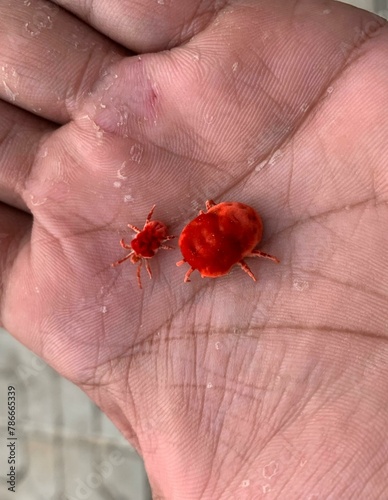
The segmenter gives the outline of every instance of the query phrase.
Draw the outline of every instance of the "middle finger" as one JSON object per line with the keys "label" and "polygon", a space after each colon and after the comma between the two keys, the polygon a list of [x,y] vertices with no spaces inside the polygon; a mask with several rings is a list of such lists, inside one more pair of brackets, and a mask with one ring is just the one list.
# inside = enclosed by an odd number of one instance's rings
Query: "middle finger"
{"label": "middle finger", "polygon": [[126,51],[63,9],[47,1],[36,0],[5,2],[0,0],[0,98],[57,123],[64,123],[69,120],[100,74],[111,64],[123,56]]}

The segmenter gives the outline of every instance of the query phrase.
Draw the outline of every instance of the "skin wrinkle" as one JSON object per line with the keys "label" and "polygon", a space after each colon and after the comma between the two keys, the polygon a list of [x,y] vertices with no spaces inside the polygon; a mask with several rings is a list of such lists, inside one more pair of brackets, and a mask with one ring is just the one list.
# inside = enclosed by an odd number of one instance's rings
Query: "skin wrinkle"
{"label": "skin wrinkle", "polygon": [[[352,460],[350,456],[343,464],[341,468],[338,470],[338,474],[346,473],[347,468],[352,462]],[[328,495],[334,495],[337,487],[335,483],[334,483],[331,488],[328,489]],[[321,477],[321,481],[324,480],[324,477]],[[349,490],[349,495],[351,495],[351,493]],[[345,496],[341,498],[346,498],[346,496]],[[350,490],[350,485],[348,489]],[[338,467],[335,468],[338,469]],[[352,497],[347,497],[350,498]]]}
{"label": "skin wrinkle", "polygon": [[[343,463],[340,470],[337,472],[339,476],[342,472],[346,472],[350,465],[355,462],[358,462],[360,454],[356,455],[347,457],[347,460],[343,461]],[[356,443],[358,444],[357,448],[359,448],[365,443]],[[351,441],[354,436],[353,435],[349,435],[349,440]],[[365,479],[363,482],[365,485],[368,484],[365,477]],[[350,484],[347,489],[347,490],[351,488]],[[333,491],[334,487],[334,485],[332,489],[331,491]],[[321,481],[324,478],[322,477]],[[345,498],[347,497],[342,497]]]}
{"label": "skin wrinkle", "polygon": [[[345,334],[351,337],[358,336],[362,338],[373,339],[378,339],[388,341],[387,337],[379,335],[375,332],[357,329],[348,329],[322,325],[311,327],[303,327],[303,325],[279,323],[275,326],[266,326],[266,331],[275,333],[281,331],[289,331],[291,335],[292,331],[311,333],[315,333],[323,335],[329,333],[337,333],[343,335]],[[157,335],[157,332],[163,330],[161,325],[154,333],[149,335],[148,337],[137,342],[133,342],[128,348],[123,355],[118,358],[119,361],[137,356],[148,356],[153,353],[154,344],[160,344],[164,343],[171,344],[177,341],[181,341],[186,339],[188,335],[184,335],[176,337],[166,336],[165,338]],[[263,327],[252,327],[252,334],[248,338],[252,340],[259,339],[264,329]],[[203,332],[196,332],[196,336],[199,340],[203,337],[208,338],[209,332],[205,331]],[[223,333],[219,331],[213,333],[213,335]],[[254,335],[255,332],[259,332],[259,335]],[[147,345],[149,348],[142,348]],[[232,331],[231,335],[236,335]],[[253,386],[260,389],[260,387]],[[101,368],[105,365],[101,365]],[[247,387],[250,387],[248,383]]]}
{"label": "skin wrinkle", "polygon": [[[193,35],[190,36],[189,34],[191,30],[193,34],[199,34],[204,32],[208,26],[209,26],[213,23],[214,19],[218,14],[218,12],[214,12],[212,17],[210,17],[208,23],[203,24],[201,31],[196,33],[195,30],[190,29],[201,16],[205,17],[207,13],[206,11],[200,15],[200,10],[201,2],[198,2],[195,10],[190,20],[185,22],[181,27],[176,39],[172,39],[173,42],[176,41],[176,45],[181,45],[188,35],[190,40]],[[172,49],[171,43],[167,46]],[[184,34],[185,30],[187,34],[185,38]],[[201,3],[207,3],[206,0]]]}
{"label": "skin wrinkle", "polygon": [[[215,463],[211,463],[211,465],[207,473],[206,478],[203,485],[201,489],[199,498],[202,498],[204,496],[205,492],[209,487],[211,485],[211,481],[214,480],[214,475],[216,475],[216,479],[215,483],[218,483],[220,476],[219,472],[220,468]],[[219,434],[214,435],[214,432],[209,440],[212,445],[211,447],[214,455],[219,446]],[[206,444],[208,447],[209,443],[207,440]],[[203,393],[206,394],[206,392]],[[203,407],[202,410],[203,413]]]}
{"label": "skin wrinkle", "polygon": [[375,202],[375,207],[377,202],[378,196],[378,191],[376,188],[376,173],[374,169],[372,169],[371,174],[372,179],[372,184],[371,188],[372,188],[373,195]]}
{"label": "skin wrinkle", "polygon": [[[270,435],[268,439],[264,441],[259,451],[256,448],[251,448],[251,453],[249,453],[248,457],[244,455],[245,456],[236,455],[241,459],[240,463],[242,464],[238,470],[241,473],[243,469],[249,469],[253,464],[258,453],[258,451],[260,455],[277,435],[281,436],[285,439],[282,435],[282,433],[279,429],[279,431],[275,431]],[[235,447],[230,447],[230,451],[236,454]],[[254,441],[252,438],[252,447]],[[219,498],[223,498],[222,494]],[[235,472],[234,476],[238,475]],[[225,492],[225,490],[222,491]],[[283,497],[278,497],[281,498]]]}
{"label": "skin wrinkle", "polygon": [[[234,396],[245,399],[248,401],[257,401],[252,396],[241,389],[229,388],[228,386],[223,388],[225,395]],[[199,383],[197,384],[170,384],[169,388],[170,387],[174,389],[182,389],[183,387],[187,388],[191,390],[200,388],[209,390],[211,389],[207,389],[207,383]],[[261,386],[257,386],[253,384],[245,384],[245,388],[249,388],[250,392],[257,391],[263,393],[265,389]],[[239,421],[250,422],[250,420],[245,418],[240,415],[236,415],[236,417]],[[211,390],[223,387],[222,385],[213,384]],[[222,415],[226,415],[227,411],[226,410],[220,413]],[[225,378],[225,380],[227,383],[229,379]],[[229,416],[233,416],[230,413]],[[211,423],[214,424],[214,422]]]}
{"label": "skin wrinkle", "polygon": [[[377,32],[375,32],[373,37],[363,40],[361,47],[354,46],[352,51],[347,60],[346,59],[344,64],[332,78],[328,81],[326,86],[323,86],[322,91],[314,100],[311,100],[307,112],[302,114],[300,119],[296,123],[294,129],[291,130],[291,134],[285,135],[283,141],[279,143],[275,150],[277,150],[286,148],[288,144],[300,130],[303,127],[309,116],[316,112],[317,105],[324,103],[327,92],[327,88],[333,86],[333,84],[343,76],[343,74],[348,67],[349,62],[353,53],[357,53],[357,49],[361,49],[368,40],[377,36]],[[385,23],[381,20],[380,32],[385,28]],[[254,166],[249,173],[249,170],[245,175],[254,172]],[[266,160],[268,161],[272,157],[267,154]],[[363,56],[367,56],[366,52]],[[283,116],[283,111],[280,115]]]}
{"label": "skin wrinkle", "polygon": [[[36,149],[35,155],[31,155],[31,161],[24,166],[27,167],[23,171],[19,171],[16,180],[14,188],[15,192],[20,200],[21,204],[21,207],[16,206],[13,208],[19,208],[28,214],[31,214],[31,212],[27,205],[24,194],[26,189],[26,182],[28,181],[32,171],[35,160],[41,150],[42,141],[45,141],[47,137],[50,132],[42,130],[42,134],[39,140],[32,146],[31,150]],[[14,123],[12,127],[13,128],[17,125]]]}
{"label": "skin wrinkle", "polygon": [[[201,2],[198,2],[196,9],[189,24],[187,21],[181,28],[180,33],[176,35],[180,38],[176,41],[182,46],[186,43],[190,42],[191,39],[196,36],[201,35],[206,32],[207,29],[213,25],[219,15],[225,8],[229,2],[225,0],[223,4],[217,12],[214,8],[212,9],[209,5],[208,11],[204,11],[203,13],[199,14]],[[205,17],[213,9],[213,15],[209,17],[208,23],[202,23],[201,31],[197,31],[190,29],[200,17]],[[171,49],[178,45],[178,43],[175,46],[169,43],[167,48]],[[207,4],[206,0],[202,0],[202,2],[202,3]],[[186,35],[183,33],[186,31]],[[174,38],[171,40],[174,42]]]}
{"label": "skin wrinkle", "polygon": [[[376,15],[373,22],[374,25],[377,26],[375,31],[374,31],[369,34],[362,29],[362,25],[361,27],[358,39],[353,41],[353,46],[349,54],[345,59],[344,71],[351,67],[355,68],[354,67],[355,63],[362,59],[363,57],[367,57],[368,55],[367,51],[362,52],[362,48],[370,41],[377,38],[378,36],[382,36],[387,29],[387,25],[386,21],[382,18]],[[368,21],[365,25],[371,27],[372,22]],[[361,38],[363,38],[360,43],[359,43]]]}
{"label": "skin wrinkle", "polygon": [[[230,75],[230,72],[227,72],[225,67],[225,70],[223,70],[223,74],[225,81],[230,81],[231,85],[231,91],[233,95],[233,102],[237,104],[238,106],[238,113],[236,114],[240,114],[243,108],[242,103],[243,102],[238,91],[237,86],[238,88],[237,82],[240,81],[238,77],[237,72],[232,72],[232,75]],[[238,66],[241,66],[242,61],[237,55],[232,58],[235,60],[234,64],[238,63]],[[222,66],[220,69],[222,70]]]}
{"label": "skin wrinkle", "polygon": [[[241,383],[242,388],[240,390],[234,387],[233,389],[229,389],[226,386],[225,392],[228,393],[228,392],[232,395],[236,395],[240,398],[245,397],[252,401],[256,401],[256,399],[251,397],[247,394],[243,394],[245,393],[247,388],[252,389],[252,388],[261,390],[261,388],[253,385],[254,384],[246,384],[244,385]],[[286,414],[282,419],[281,423],[279,422],[277,427],[284,428],[286,423],[292,422],[296,419],[301,415],[299,414],[294,417],[296,418],[290,420]],[[275,406],[279,406],[279,403],[283,398],[283,394],[285,394],[286,388],[279,396],[279,402],[275,402],[272,404]],[[304,407],[306,403],[310,402],[311,396],[303,403],[299,404]],[[236,416],[240,420],[245,420],[244,417]],[[228,413],[225,409],[222,414],[226,415]],[[229,416],[234,415],[229,412]],[[293,410],[291,407],[290,414]],[[206,385],[203,386],[205,389]],[[215,387],[213,385],[213,390]],[[260,431],[258,428],[258,432]]]}
{"label": "skin wrinkle", "polygon": [[[285,430],[294,423],[298,421],[300,414],[292,414],[297,412],[295,406],[293,409],[291,408],[286,412],[283,411],[283,414],[280,419],[276,420],[276,426],[275,426],[277,433],[281,429]],[[277,404],[273,403],[273,407],[277,407],[282,403],[285,398],[287,394],[287,389],[285,386],[282,390],[278,391],[278,399]],[[300,411],[302,411],[306,404],[305,402],[300,401],[298,406],[304,406]],[[253,433],[257,439],[259,431],[255,429],[256,432]],[[276,415],[276,410],[274,408],[272,414],[275,413]],[[267,443],[268,445],[271,441],[269,439]],[[285,406],[282,404],[282,408]],[[270,439],[272,440],[274,436]]]}
{"label": "skin wrinkle", "polygon": [[83,3],[85,7],[86,22],[87,20],[88,24],[95,25],[95,17],[94,13],[95,9],[95,0],[83,0]]}
{"label": "skin wrinkle", "polygon": [[[319,140],[320,148],[320,152],[325,160],[325,164],[329,170],[330,175],[331,173],[331,178],[333,187],[337,187],[335,182],[334,181],[335,176],[333,175],[335,171],[332,166],[329,155],[327,154],[326,149],[324,146],[324,141],[322,137],[319,129],[318,129],[315,134],[318,140]],[[323,184],[324,180],[323,176],[321,176],[320,179],[320,184],[318,185],[316,189],[316,193],[319,195],[320,190]],[[311,200],[311,205],[313,202],[313,200]],[[326,179],[329,176],[325,176]]]}
{"label": "skin wrinkle", "polygon": [[[244,82],[247,88],[251,88],[253,94],[258,94],[259,92],[266,97],[265,104],[263,107],[263,109],[269,108],[268,103],[272,105],[273,112],[272,113],[273,115],[282,119],[284,116],[284,108],[283,110],[284,103],[279,103],[277,99],[265,87],[261,85],[260,80],[249,84],[248,82]],[[287,136],[285,133],[283,141],[275,149],[280,149],[284,144],[287,140]]]}
{"label": "skin wrinkle", "polygon": [[[130,380],[131,380],[129,369],[126,375],[126,380],[127,382],[125,388],[126,388],[125,395],[125,400],[126,406],[132,407],[131,418],[132,424],[132,428],[136,428],[139,424],[141,417],[139,419],[139,415],[137,411],[135,403],[135,399],[132,392]],[[129,401],[129,405],[128,406],[128,401]]]}
{"label": "skin wrinkle", "polygon": [[356,287],[352,282],[348,281],[342,280],[333,276],[326,275],[319,271],[314,271],[313,276],[319,277],[325,279],[334,284],[340,285],[345,287],[348,289],[356,291],[365,293],[365,295],[373,297],[380,301],[384,302],[387,300],[387,296],[385,294],[378,292],[373,289],[367,287],[365,284],[361,283]]}
{"label": "skin wrinkle", "polygon": [[[363,204],[365,205],[361,205],[361,207],[362,211],[360,215],[357,219],[355,224],[352,225],[352,231],[349,240],[351,240],[356,236],[359,231],[361,225],[361,221],[363,217],[367,211],[369,207],[367,204]],[[371,201],[376,201],[375,192],[374,195]],[[376,206],[376,202],[372,205]]]}
{"label": "skin wrinkle", "polygon": [[293,179],[294,171],[294,156],[293,149],[294,139],[291,139],[290,141],[291,159],[289,163],[288,183],[286,193],[287,193],[286,198],[284,205],[286,209],[291,206],[290,199],[291,188]]}
{"label": "skin wrinkle", "polygon": [[[61,260],[67,259],[67,265],[69,269],[72,269],[72,275],[78,277],[78,272],[74,270],[74,266],[72,256],[67,257],[67,255],[65,243],[74,239],[77,235],[70,235],[59,237],[51,233],[50,232],[47,227],[42,226],[41,231],[47,234],[47,237],[41,238],[38,242],[50,241],[51,238],[60,248],[62,250],[57,253],[61,255]],[[88,231],[79,233],[82,235],[90,233],[93,234],[97,231],[97,227]],[[110,266],[105,266],[100,272],[105,270],[110,269]]]}
{"label": "skin wrinkle", "polygon": [[[326,470],[321,473],[316,479],[316,477],[318,474],[318,469],[316,466],[315,470],[311,470],[310,474],[308,474],[305,482],[310,484],[312,481],[314,485],[313,488],[313,492],[317,487],[319,490],[320,481],[323,476],[328,473],[328,467],[326,467]],[[331,492],[332,491],[334,486],[330,486],[329,488]]]}
{"label": "skin wrinkle", "polygon": [[[239,476],[245,470],[246,466],[250,463],[246,456],[239,452],[235,444],[231,444],[225,439],[219,437],[218,442],[223,445],[224,449],[226,449],[228,453],[222,453],[221,456],[222,457],[219,462],[218,467],[220,470],[229,466],[225,463],[227,458],[231,457],[233,464],[236,458],[238,458],[239,467],[233,467],[234,477]],[[220,492],[219,498],[223,498],[223,494],[231,487],[231,482],[233,478],[231,477],[229,481],[224,481],[224,489],[220,490],[219,483],[215,483],[215,487],[217,485]]]}
{"label": "skin wrinkle", "polygon": [[[363,496],[363,493],[370,484],[373,484],[373,478],[377,477],[378,476],[382,476],[381,471],[388,468],[386,461],[385,463],[381,463],[379,467],[374,471],[370,473],[368,477],[366,477],[363,485],[361,485],[361,489],[359,490],[360,498],[364,497]],[[382,484],[381,486],[382,489],[381,494],[384,495],[386,493]],[[342,491],[346,492],[350,487],[350,484],[348,487],[344,487]],[[380,498],[384,498],[384,496],[379,495]],[[345,496],[342,497],[345,498]],[[364,498],[366,498],[365,495]]]}
{"label": "skin wrinkle", "polygon": [[[138,437],[130,421],[124,413],[119,405],[116,404],[114,409],[115,413],[122,417],[119,419],[125,421],[125,430],[126,428],[125,437],[129,440],[130,438],[132,446],[140,453]],[[112,396],[113,401],[116,399],[117,395],[112,391],[110,386],[107,386],[107,390]],[[97,397],[97,402],[99,399]]]}
{"label": "skin wrinkle", "polygon": [[[234,449],[231,450],[235,453],[234,454],[236,453]],[[221,441],[222,443],[222,440]],[[240,454],[240,456],[241,456],[241,455]]]}
{"label": "skin wrinkle", "polygon": [[0,147],[6,146],[6,143],[12,142],[8,139],[11,139],[15,134],[16,131],[17,133],[17,129],[15,121],[12,121],[12,124],[10,128],[6,129],[2,135],[0,135]]}
{"label": "skin wrinkle", "polygon": [[[315,401],[318,399],[313,397],[319,392],[319,397],[322,398],[321,393],[321,386],[318,386],[308,403],[315,404],[313,411],[308,412],[308,416],[313,416],[318,417],[321,411],[326,410],[328,402],[333,404],[342,399],[344,395],[348,395],[350,389],[346,388],[344,383],[343,391],[335,398],[333,398],[332,394],[328,394],[328,390],[324,391],[324,394],[327,394],[326,399],[321,399],[318,406]],[[306,416],[306,414],[302,414],[297,416],[298,420],[302,416]],[[306,411],[307,404],[306,403],[305,408]],[[335,380],[332,381],[335,382]]]}
{"label": "skin wrinkle", "polygon": [[60,124],[63,125],[71,121],[76,121],[77,115],[80,109],[83,106],[85,99],[89,96],[86,87],[84,92],[81,92],[82,87],[84,82],[88,80],[87,75],[89,68],[92,64],[94,55],[96,48],[92,47],[88,52],[88,58],[84,61],[83,68],[78,68],[77,74],[77,78],[78,82],[76,80],[72,80],[72,84],[71,88],[65,90],[65,99],[63,99],[65,109],[68,115],[68,121]]}
{"label": "skin wrinkle", "polygon": [[[109,222],[98,226],[94,226],[90,229],[81,230],[73,232],[71,235],[57,236],[49,231],[49,230],[45,228],[46,233],[52,238],[58,241],[60,240],[65,241],[71,240],[71,239],[90,234],[90,235],[97,234],[101,231],[105,231],[110,232],[110,228],[113,224],[111,226]],[[91,225],[87,223],[87,219],[84,217],[77,214],[78,218],[85,223],[86,227],[90,227]],[[37,242],[44,242],[47,238],[41,238],[34,240]],[[106,269],[110,268],[110,266],[106,266]]]}
{"label": "skin wrinkle", "polygon": [[[348,211],[354,208],[360,207],[369,202],[374,200],[374,198],[368,198],[352,204],[346,204],[345,206],[337,207],[331,210],[327,210],[319,213],[315,215],[310,215],[306,218],[296,221],[289,225],[285,226],[277,231],[276,235],[275,235],[265,241],[265,243],[271,242],[275,236],[278,238],[291,229],[294,230],[298,227],[303,225],[308,222],[314,221],[315,222],[321,223],[320,219],[326,218],[330,215],[335,215],[344,211],[344,210]],[[330,230],[328,227],[325,229]],[[375,206],[375,204],[372,205]]]}

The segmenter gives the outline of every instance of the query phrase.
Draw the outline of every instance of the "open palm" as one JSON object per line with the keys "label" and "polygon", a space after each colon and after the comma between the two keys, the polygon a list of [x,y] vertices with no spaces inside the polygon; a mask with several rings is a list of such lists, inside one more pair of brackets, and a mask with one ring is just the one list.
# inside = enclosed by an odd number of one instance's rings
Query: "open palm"
{"label": "open palm", "polygon": [[[286,484],[291,498],[301,498],[301,492],[323,498],[366,491],[364,498],[377,498],[388,475],[387,406],[388,232],[387,114],[388,35],[383,20],[335,2],[232,1],[95,1],[89,11],[84,1],[20,2],[0,3],[2,77],[0,113],[2,168],[1,172],[2,322],[13,335],[89,394],[144,456],[156,498],[259,498],[270,490],[280,498]],[[133,236],[126,224],[141,226],[154,203],[154,218],[167,224],[170,234],[179,235],[184,225],[212,198],[217,202],[233,200],[249,204],[262,215],[265,230],[261,249],[279,257],[281,264],[259,259],[248,262],[259,281],[255,283],[237,267],[227,276],[213,280],[193,274],[191,283],[182,282],[187,269],[175,267],[181,252],[161,250],[150,263],[154,279],[142,274],[143,290],[137,286],[136,267],[129,262],[112,269],[111,264],[126,255],[118,242]]]}

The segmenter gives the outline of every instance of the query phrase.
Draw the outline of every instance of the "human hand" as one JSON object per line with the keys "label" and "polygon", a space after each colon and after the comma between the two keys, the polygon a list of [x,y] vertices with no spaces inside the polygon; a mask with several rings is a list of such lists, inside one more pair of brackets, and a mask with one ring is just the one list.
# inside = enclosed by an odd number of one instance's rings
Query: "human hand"
{"label": "human hand", "polygon": [[[259,498],[270,492],[279,498],[366,496],[375,499],[386,486],[387,358],[386,346],[388,262],[387,253],[388,176],[385,161],[387,121],[387,30],[382,19],[338,3],[259,1],[235,2],[186,0],[93,2],[89,11],[84,2],[31,0],[0,4],[2,78],[0,111],[2,172],[1,177],[2,323],[13,335],[88,393],[143,455],[156,498]],[[156,219],[164,221],[175,236],[209,199],[241,201],[254,207],[263,216],[265,231],[262,249],[280,257],[281,265],[259,260],[248,262],[259,280],[256,284],[238,268],[222,279],[202,279],[195,273],[190,284],[183,284],[185,269],[175,267],[181,253],[160,251],[152,261],[153,281],[143,274],[143,290],[138,289],[135,267],[128,263],[112,270],[111,263],[124,256],[118,240],[131,238],[126,223],[141,225],[154,202]]]}

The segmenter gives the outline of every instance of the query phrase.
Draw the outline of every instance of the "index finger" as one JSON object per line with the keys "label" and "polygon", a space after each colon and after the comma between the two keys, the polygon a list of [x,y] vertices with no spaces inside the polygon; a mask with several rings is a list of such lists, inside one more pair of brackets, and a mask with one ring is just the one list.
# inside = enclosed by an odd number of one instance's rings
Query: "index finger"
{"label": "index finger", "polygon": [[135,0],[95,0],[91,2],[80,2],[76,0],[55,0],[55,3],[72,12],[112,40],[133,51],[140,53],[165,50],[184,43],[210,23],[213,18],[226,4],[231,3],[224,0],[144,0],[140,2]]}

